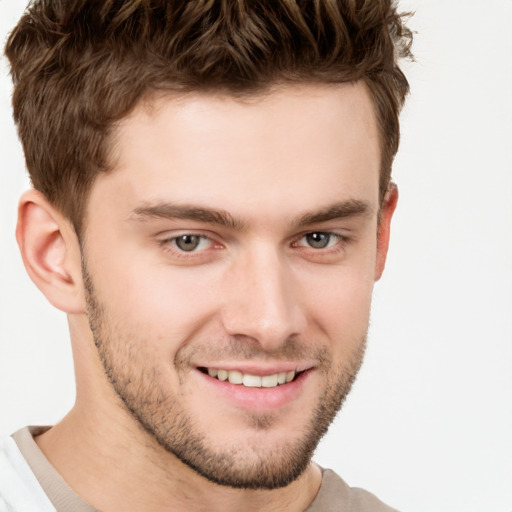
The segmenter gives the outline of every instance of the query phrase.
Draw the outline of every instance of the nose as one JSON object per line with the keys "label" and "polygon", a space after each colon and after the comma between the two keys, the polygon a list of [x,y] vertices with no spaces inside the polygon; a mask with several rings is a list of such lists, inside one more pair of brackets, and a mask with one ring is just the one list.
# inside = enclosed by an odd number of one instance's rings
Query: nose
{"label": "nose", "polygon": [[256,341],[263,350],[271,352],[277,350],[290,338],[301,334],[305,330],[306,318],[297,293],[295,291],[293,272],[285,257],[276,250],[267,249],[253,252],[240,260],[229,269],[224,282],[224,293],[225,301],[221,312],[223,325],[229,336],[248,337]]}

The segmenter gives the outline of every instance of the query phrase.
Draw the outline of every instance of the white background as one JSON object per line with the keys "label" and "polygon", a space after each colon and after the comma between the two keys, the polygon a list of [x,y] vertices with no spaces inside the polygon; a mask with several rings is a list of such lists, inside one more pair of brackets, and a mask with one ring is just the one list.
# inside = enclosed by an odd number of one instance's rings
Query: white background
{"label": "white background", "polygon": [[[404,511],[469,512],[512,512],[512,0],[411,0],[401,2],[402,8],[417,10],[410,24],[418,33],[415,48],[418,63],[406,66],[413,92],[402,118],[403,138],[393,175],[401,191],[386,274],[376,288],[367,358],[351,396],[317,453],[317,461],[338,471],[351,485],[370,489],[386,502]],[[25,275],[14,240],[16,199],[27,186],[22,155],[10,117],[10,83],[4,58],[0,72],[0,214],[0,435],[5,435],[26,424],[54,424],[74,403],[74,386],[71,357],[65,315],[50,307]],[[19,18],[24,1],[0,0],[0,40]]]}

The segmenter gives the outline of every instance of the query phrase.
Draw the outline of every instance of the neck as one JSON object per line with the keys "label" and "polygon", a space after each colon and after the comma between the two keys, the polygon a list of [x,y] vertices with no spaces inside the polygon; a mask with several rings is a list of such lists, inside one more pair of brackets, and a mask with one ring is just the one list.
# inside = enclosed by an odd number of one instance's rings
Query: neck
{"label": "neck", "polygon": [[[119,407],[118,411],[84,408],[77,404],[69,414],[57,425],[35,440],[45,455],[75,492],[95,508],[110,512],[121,511],[192,511],[203,510],[228,512],[242,509],[247,512],[268,510],[277,511],[304,511],[317,494],[321,481],[321,471],[311,463],[299,478],[284,488],[272,490],[257,490],[235,489],[210,482],[191,469],[165,450],[137,424],[127,429],[126,422],[111,421],[117,413],[128,414]],[[123,423],[123,430],[115,427]]]}

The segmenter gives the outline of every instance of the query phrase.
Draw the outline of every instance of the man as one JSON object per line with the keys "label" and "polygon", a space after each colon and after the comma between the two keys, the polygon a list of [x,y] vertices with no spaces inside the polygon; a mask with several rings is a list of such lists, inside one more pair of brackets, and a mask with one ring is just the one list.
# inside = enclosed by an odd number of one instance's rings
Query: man
{"label": "man", "polygon": [[363,359],[373,283],[383,272],[398,189],[390,181],[391,164],[398,145],[398,115],[409,87],[395,59],[409,55],[410,35],[391,1],[224,1],[214,2],[43,0],[32,3],[5,45],[15,86],[12,104],[33,185],[20,199],[17,238],[27,272],[51,303],[68,314],[78,391],[74,408],[53,428],[24,428],[4,443],[1,456],[0,510],[182,511],[187,510],[392,510],[368,492],[349,488],[338,476],[311,463],[312,454],[350,389]]}

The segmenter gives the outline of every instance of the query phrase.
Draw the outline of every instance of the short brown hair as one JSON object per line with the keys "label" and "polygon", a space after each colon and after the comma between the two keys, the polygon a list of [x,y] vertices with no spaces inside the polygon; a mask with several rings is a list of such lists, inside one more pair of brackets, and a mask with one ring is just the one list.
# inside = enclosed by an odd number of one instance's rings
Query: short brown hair
{"label": "short brown hair", "polygon": [[390,179],[391,165],[398,148],[399,134],[398,116],[409,88],[406,78],[396,63],[399,57],[410,57],[411,33],[405,26],[392,0],[36,0],[31,3],[8,39],[5,52],[10,62],[14,86],[13,109],[33,185],[72,221],[77,231],[81,229],[88,193],[97,174],[109,170],[108,143],[115,123],[127,115],[143,97],[154,91],[219,91],[235,95],[256,94],[275,84],[299,82],[341,83],[363,80],[370,91],[380,129],[382,153],[380,188],[382,198]]}

